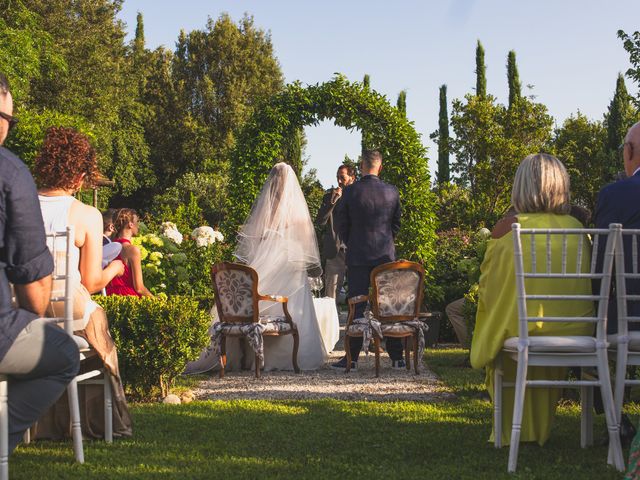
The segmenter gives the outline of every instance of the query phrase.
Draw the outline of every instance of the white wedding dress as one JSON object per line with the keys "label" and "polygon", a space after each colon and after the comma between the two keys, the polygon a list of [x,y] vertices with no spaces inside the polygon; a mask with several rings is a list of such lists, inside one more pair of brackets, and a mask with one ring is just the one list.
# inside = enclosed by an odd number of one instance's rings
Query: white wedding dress
{"label": "white wedding dress", "polygon": [[[257,271],[259,280],[258,291],[264,295],[279,295],[288,297],[288,311],[298,328],[299,336],[298,365],[303,370],[314,370],[320,368],[327,359],[326,345],[331,344],[331,339],[323,339],[321,332],[326,330],[319,326],[308,281],[308,271],[318,275],[320,271],[320,259],[315,232],[305,199],[294,171],[286,163],[279,163],[274,166],[253,207],[250,215],[240,231],[235,255],[239,262],[249,265]],[[292,355],[293,339],[291,335],[279,337],[264,336],[264,370],[293,370]],[[229,337],[226,341],[227,351],[227,369],[253,368],[254,354],[243,339]],[[211,349],[206,349],[197,360],[187,365],[186,373],[199,373],[212,369],[219,364]],[[282,315],[282,306],[278,303],[260,301],[260,315]],[[213,322],[218,321],[215,307],[212,312]]]}

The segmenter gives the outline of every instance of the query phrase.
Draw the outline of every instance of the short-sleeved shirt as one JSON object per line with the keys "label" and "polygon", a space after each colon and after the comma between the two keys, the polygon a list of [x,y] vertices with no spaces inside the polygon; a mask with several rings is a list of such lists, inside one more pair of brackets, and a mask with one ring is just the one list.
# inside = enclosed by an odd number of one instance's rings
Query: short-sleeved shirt
{"label": "short-sleeved shirt", "polygon": [[18,334],[31,321],[38,316],[32,312],[12,307],[10,282],[16,285],[32,283],[52,273],[53,269],[53,260],[47,247],[42,217],[35,184],[28,169],[21,160],[7,149],[0,147],[0,361],[3,358]]}

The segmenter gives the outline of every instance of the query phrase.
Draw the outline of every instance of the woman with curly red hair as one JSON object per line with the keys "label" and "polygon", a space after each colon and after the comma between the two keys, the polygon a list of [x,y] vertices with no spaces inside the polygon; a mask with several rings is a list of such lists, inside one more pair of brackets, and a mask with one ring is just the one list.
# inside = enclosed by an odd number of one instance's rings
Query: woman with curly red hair
{"label": "woman with curly red hair", "polygon": [[[74,283],[74,334],[84,337],[98,353],[110,374],[114,399],[114,434],[131,435],[131,421],[120,379],[116,349],[109,332],[107,319],[103,309],[90,299],[90,294],[100,291],[114,278],[125,273],[122,261],[114,261],[102,270],[102,215],[98,210],[75,199],[73,195],[84,185],[93,185],[98,171],[96,153],[87,136],[71,128],[51,127],[47,132],[41,151],[35,161],[34,176],[38,185],[39,199],[46,231],[62,231],[72,225],[75,230],[74,244],[70,248],[72,276]],[[95,386],[98,390],[84,389],[84,407],[88,420],[82,424],[84,434],[99,438],[103,433],[96,428],[104,424],[99,421],[92,421],[90,417],[100,418],[103,408],[101,386]],[[54,437],[66,434],[53,428],[58,422],[45,422],[38,431],[38,436]],[[51,308],[53,316],[60,307],[54,304]],[[53,406],[50,414],[55,418],[57,409]],[[53,427],[48,433],[47,427]]]}

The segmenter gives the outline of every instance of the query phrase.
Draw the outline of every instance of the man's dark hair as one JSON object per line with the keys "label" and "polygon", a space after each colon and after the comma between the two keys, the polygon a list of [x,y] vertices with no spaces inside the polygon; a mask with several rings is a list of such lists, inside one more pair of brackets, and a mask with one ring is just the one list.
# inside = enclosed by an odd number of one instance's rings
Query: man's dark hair
{"label": "man's dark hair", "polygon": [[0,74],[0,94],[4,95],[8,93],[10,89],[9,86],[9,82],[6,76],[1,71]]}
{"label": "man's dark hair", "polygon": [[382,157],[381,153],[377,150],[363,150],[361,158],[364,167],[369,168],[377,166],[382,163]]}
{"label": "man's dark hair", "polygon": [[102,213],[103,221],[103,225],[106,229],[107,224],[113,224],[114,222],[117,211],[118,210],[113,208],[109,208],[103,212]]}
{"label": "man's dark hair", "polygon": [[341,164],[337,170],[337,172],[338,172],[343,169],[345,169],[347,170],[347,174],[351,177],[355,177],[355,170],[352,166],[344,164]]}

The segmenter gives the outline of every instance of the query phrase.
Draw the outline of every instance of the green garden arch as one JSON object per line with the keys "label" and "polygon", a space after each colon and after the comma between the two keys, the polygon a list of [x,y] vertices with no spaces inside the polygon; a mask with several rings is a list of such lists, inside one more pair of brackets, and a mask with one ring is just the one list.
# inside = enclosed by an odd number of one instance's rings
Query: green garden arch
{"label": "green garden arch", "polygon": [[272,166],[278,161],[284,140],[301,128],[332,118],[334,123],[349,130],[356,128],[366,133],[368,147],[379,149],[385,159],[381,178],[399,189],[402,207],[402,226],[397,240],[398,257],[422,262],[428,270],[432,263],[436,221],[434,211],[434,196],[431,191],[426,150],[413,126],[385,97],[359,82],[350,82],[341,74],[328,82],[304,87],[299,83],[288,84],[283,91],[258,108],[238,135],[236,146],[231,158],[232,182],[228,206],[227,233],[233,235],[248,216],[251,207]]}

